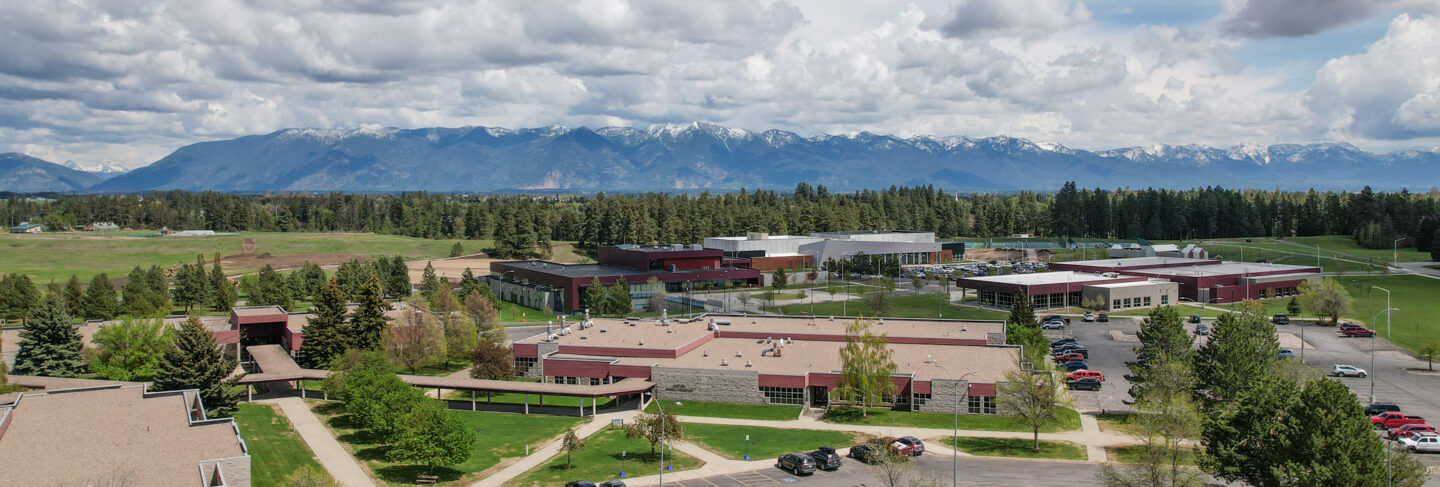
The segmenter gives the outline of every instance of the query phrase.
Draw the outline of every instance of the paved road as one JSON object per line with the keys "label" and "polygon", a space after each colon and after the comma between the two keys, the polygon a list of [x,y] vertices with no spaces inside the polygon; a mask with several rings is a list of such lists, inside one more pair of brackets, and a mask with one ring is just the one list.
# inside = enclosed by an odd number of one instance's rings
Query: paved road
{"label": "paved road", "polygon": [[[1093,464],[971,457],[963,456],[959,459],[960,485],[973,487],[984,486],[1055,486],[1057,479],[1063,479],[1066,486],[1091,486],[1100,485],[1094,480],[1097,466]],[[755,487],[785,485],[798,485],[822,487],[853,487],[885,485],[880,474],[868,466],[846,459],[844,465],[834,472],[819,472],[806,476],[798,476],[774,467],[733,474],[681,481],[667,484],[685,487]],[[927,454],[917,459],[920,475],[941,485],[949,485],[952,477],[952,457]]]}

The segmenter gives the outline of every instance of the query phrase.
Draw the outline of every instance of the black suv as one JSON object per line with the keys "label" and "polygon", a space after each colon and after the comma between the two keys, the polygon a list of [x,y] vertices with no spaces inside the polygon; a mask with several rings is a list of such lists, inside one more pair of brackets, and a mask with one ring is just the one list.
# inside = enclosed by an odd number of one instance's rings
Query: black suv
{"label": "black suv", "polygon": [[1082,390],[1097,391],[1101,390],[1102,384],[1098,378],[1090,377],[1084,377],[1066,381],[1068,386],[1071,390]]}
{"label": "black suv", "polygon": [[1386,412],[1400,412],[1401,408],[1397,404],[1391,403],[1371,403],[1364,406],[1364,411],[1367,416],[1376,416]]}
{"label": "black suv", "polygon": [[587,480],[577,480],[565,484],[566,487],[597,487],[595,483]]}
{"label": "black suv", "polygon": [[790,453],[779,457],[777,465],[780,468],[786,470],[798,475],[806,475],[813,474],[816,470],[816,462],[810,455],[803,453]]}
{"label": "black suv", "polygon": [[862,463],[871,464],[878,462],[880,458],[881,451],[876,448],[876,446],[868,444],[862,444],[851,447],[848,456]]}
{"label": "black suv", "polygon": [[1287,315],[1283,314],[1277,314],[1272,317],[1272,323],[1278,325],[1287,325],[1291,323]]}
{"label": "black suv", "polygon": [[1201,323],[1202,319],[1201,315],[1197,314],[1192,314],[1189,318],[1189,322],[1192,323]]}
{"label": "black suv", "polygon": [[1099,313],[1096,320],[1098,322],[1107,322],[1109,321],[1109,317],[1108,313]]}
{"label": "black suv", "polygon": [[822,446],[818,449],[809,453],[816,463],[816,468],[827,471],[833,471],[839,468],[842,464],[842,460],[834,448]]}

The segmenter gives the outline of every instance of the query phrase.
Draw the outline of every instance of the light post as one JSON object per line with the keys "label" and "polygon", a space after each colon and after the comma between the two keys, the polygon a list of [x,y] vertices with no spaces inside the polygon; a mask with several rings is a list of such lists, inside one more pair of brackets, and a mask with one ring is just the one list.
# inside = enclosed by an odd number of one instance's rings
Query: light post
{"label": "light post", "polygon": [[620,471],[618,475],[619,478],[626,478],[627,475],[624,468],[626,457],[626,451],[622,449],[622,466]]}
{"label": "light post", "polygon": [[[1367,370],[1370,380],[1370,403],[1374,404],[1375,398],[1374,389],[1375,371],[1375,334],[1372,329],[1371,340],[1371,346],[1372,344],[1370,367],[1368,371]],[[1381,313],[1387,313],[1393,310],[1398,310],[1398,309],[1386,307],[1388,308],[1375,314],[1370,322],[1373,323]]]}
{"label": "light post", "polygon": [[751,458],[749,453],[750,435],[746,434],[745,437],[745,449],[744,460],[750,460]]}
{"label": "light post", "polygon": [[1401,238],[1399,239],[1395,239],[1392,245],[1392,255],[1393,261],[1396,267],[1398,267],[1398,242],[1405,240],[1405,238]]}
{"label": "light post", "polygon": [[1387,289],[1380,287],[1376,286],[1372,286],[1372,289],[1375,289],[1383,291],[1387,293],[1387,335],[1387,339],[1391,337],[1391,315],[1388,311],[1391,311],[1391,292]]}
{"label": "light post", "polygon": [[[968,372],[958,378],[955,385],[956,389],[954,395],[954,422],[952,432],[952,443],[949,445],[952,450],[952,485],[958,487],[958,418],[960,391],[960,382],[969,376],[977,374],[974,372]],[[948,370],[936,361],[933,365],[945,372],[946,376],[951,376]]]}

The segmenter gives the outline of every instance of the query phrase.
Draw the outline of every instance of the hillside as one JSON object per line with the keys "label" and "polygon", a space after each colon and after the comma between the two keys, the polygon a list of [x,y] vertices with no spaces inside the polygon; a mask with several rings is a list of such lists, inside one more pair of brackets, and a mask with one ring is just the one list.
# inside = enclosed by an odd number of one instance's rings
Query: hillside
{"label": "hillside", "polygon": [[101,181],[102,178],[94,174],[77,170],[18,153],[0,154],[0,191],[6,191],[24,193],[47,192],[69,192],[83,190]]}

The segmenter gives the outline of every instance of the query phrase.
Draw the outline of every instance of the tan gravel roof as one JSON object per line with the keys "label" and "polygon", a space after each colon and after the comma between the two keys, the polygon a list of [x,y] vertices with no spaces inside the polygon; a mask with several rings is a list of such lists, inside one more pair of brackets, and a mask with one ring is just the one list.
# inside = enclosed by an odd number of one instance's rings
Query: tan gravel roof
{"label": "tan gravel roof", "polygon": [[0,440],[0,467],[6,474],[0,476],[0,487],[47,485],[85,485],[123,478],[129,481],[126,485],[165,486],[204,486],[199,467],[202,461],[246,456],[232,420],[216,420],[192,424],[185,395],[171,393],[145,394],[143,386],[128,385],[97,389],[25,393],[9,412],[12,421]]}
{"label": "tan gravel roof", "polygon": [[[629,357],[617,359],[621,365],[656,365],[664,367],[741,370],[754,370],[763,374],[786,375],[799,375],[811,372],[828,372],[841,370],[840,349],[844,346],[844,342],[793,341],[781,347],[781,357],[761,356],[762,351],[771,347],[773,343],[759,343],[752,339],[723,338],[714,340],[678,358],[666,359]],[[914,374],[916,380],[928,381],[932,378],[946,378],[945,372],[926,360],[938,363],[957,376],[969,372],[976,372],[973,382],[993,383],[1002,379],[1005,372],[1015,367],[1018,347],[891,344],[889,348],[893,351],[898,374]],[[742,356],[735,356],[738,349]],[[721,365],[723,359],[729,365]]]}
{"label": "tan gravel roof", "polygon": [[[714,321],[720,331],[763,333],[773,333],[775,337],[811,335],[844,335],[846,327],[854,318],[805,317],[708,315],[704,318],[689,322],[672,319],[669,326],[658,324],[655,320],[631,321],[616,319],[593,319],[594,326],[581,330],[577,322],[569,324],[570,334],[563,336],[557,323],[554,332],[560,345],[581,346],[662,349],[677,349],[710,333],[709,324]],[[1003,333],[1005,323],[997,321],[968,321],[905,319],[888,318],[873,321],[871,327],[872,331],[892,337],[985,339],[987,333]],[[546,340],[544,333],[517,341],[517,343],[538,343]]]}

